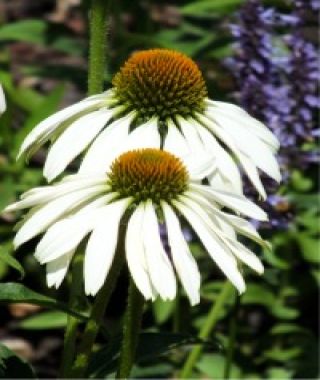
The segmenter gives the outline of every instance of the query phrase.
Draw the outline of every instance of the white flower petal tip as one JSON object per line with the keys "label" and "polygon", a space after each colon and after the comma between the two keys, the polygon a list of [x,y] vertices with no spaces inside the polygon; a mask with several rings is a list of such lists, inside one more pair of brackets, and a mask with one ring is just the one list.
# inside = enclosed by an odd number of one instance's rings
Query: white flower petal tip
{"label": "white flower petal tip", "polygon": [[0,83],[0,114],[4,113],[6,109],[6,101],[4,92],[2,87]]}

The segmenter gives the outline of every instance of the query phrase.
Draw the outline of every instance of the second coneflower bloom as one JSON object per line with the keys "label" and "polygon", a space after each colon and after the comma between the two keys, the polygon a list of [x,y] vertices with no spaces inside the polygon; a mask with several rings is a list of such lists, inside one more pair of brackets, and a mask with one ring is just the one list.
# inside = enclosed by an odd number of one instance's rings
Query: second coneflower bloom
{"label": "second coneflower bloom", "polygon": [[[77,174],[66,178],[57,184],[36,188],[25,193],[20,201],[6,208],[7,212],[22,209],[31,209],[20,224],[14,243],[16,248],[39,234],[44,234],[36,248],[35,256],[41,264],[46,264],[48,285],[58,287],[64,279],[73,256],[82,240],[88,236],[85,248],[84,271],[85,294],[95,295],[102,286],[107,276],[117,250],[118,238],[124,238],[125,255],[130,273],[137,287],[146,299],[154,299],[159,295],[163,300],[173,299],[176,294],[176,274],[180,280],[192,305],[198,303],[200,295],[200,273],[182,232],[181,221],[187,222],[197,235],[211,258],[241,293],[245,290],[245,285],[239,266],[241,261],[260,274],[264,271],[260,261],[251,251],[238,241],[237,234],[242,234],[260,244],[266,244],[249,222],[239,216],[226,211],[225,209],[259,220],[267,220],[264,211],[243,196],[219,190],[207,185],[199,184],[198,173],[188,169],[180,159],[165,151],[154,149],[142,149],[123,153],[113,161],[107,174],[85,175]],[[160,223],[165,225],[170,251],[165,251],[160,235],[159,228]],[[121,224],[124,232],[119,233]]]}
{"label": "second coneflower bloom", "polygon": [[[41,122],[26,138],[19,153],[31,154],[49,140],[53,141],[44,168],[44,174],[50,182],[56,177],[79,155],[85,150],[85,155],[80,166],[80,173],[93,173],[102,174],[111,164],[115,157],[125,151],[145,147],[160,148],[170,152],[181,158],[203,166],[200,176],[207,179],[211,185],[242,194],[242,182],[237,164],[240,163],[248,176],[262,197],[266,196],[258,171],[260,169],[276,181],[280,180],[279,168],[274,155],[279,146],[277,139],[263,124],[235,105],[209,99],[205,83],[199,68],[191,59],[178,52],[162,49],[155,49],[134,53],[114,77],[112,82],[113,86],[109,91],[93,96],[60,111]],[[211,163],[206,166],[208,156]]]}

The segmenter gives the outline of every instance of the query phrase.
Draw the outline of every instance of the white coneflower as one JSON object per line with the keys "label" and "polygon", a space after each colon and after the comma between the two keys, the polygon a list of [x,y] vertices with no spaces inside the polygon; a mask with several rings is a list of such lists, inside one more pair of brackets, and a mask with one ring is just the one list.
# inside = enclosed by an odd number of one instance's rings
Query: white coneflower
{"label": "white coneflower", "polygon": [[[125,253],[129,270],[136,285],[146,299],[154,299],[158,294],[163,300],[174,299],[176,292],[176,272],[192,304],[199,302],[200,273],[182,232],[180,221],[181,216],[188,223],[198,236],[206,250],[221,270],[237,288],[241,294],[245,289],[245,284],[238,267],[238,261],[243,262],[259,273],[263,273],[263,267],[259,259],[247,248],[237,240],[237,233],[242,234],[262,245],[266,244],[248,221],[221,209],[223,207],[259,220],[267,220],[265,212],[241,195],[225,192],[199,183],[187,169],[180,159],[165,151],[149,148],[122,153],[112,164],[108,174],[85,176],[79,174],[71,176],[54,185],[36,188],[25,193],[20,201],[6,208],[7,211],[31,208],[20,226],[14,241],[16,248],[39,234],[45,233],[36,249],[35,256],[41,264],[47,264],[47,281],[49,286],[59,287],[67,272],[71,259],[81,241],[89,234],[85,250],[84,269],[85,293],[94,296],[104,283],[116,252],[120,223],[125,225]],[[165,223],[171,253],[165,252],[160,238],[159,223]]]}
{"label": "white coneflower", "polygon": [[0,83],[0,114],[4,113],[6,109],[6,102],[5,97],[2,86],[1,85]]}
{"label": "white coneflower", "polygon": [[163,148],[182,158],[192,155],[194,160],[202,159],[202,154],[208,152],[212,158],[210,167],[206,174],[210,184],[242,193],[242,184],[236,161],[241,164],[254,185],[264,199],[266,194],[259,176],[257,167],[277,181],[280,181],[280,172],[274,154],[279,146],[278,140],[263,124],[235,105],[211,100],[207,96],[207,89],[201,73],[196,64],[189,58],[178,52],[161,49],[157,49],[134,53],[114,77],[112,89],[104,93],[90,97],[59,112],[42,121],[26,138],[19,153],[31,153],[50,139],[54,140],[45,164],[44,174],[49,181],[59,175],[75,157],[88,148],[80,168],[80,173],[92,172],[103,173],[117,155],[124,151],[144,147]]}

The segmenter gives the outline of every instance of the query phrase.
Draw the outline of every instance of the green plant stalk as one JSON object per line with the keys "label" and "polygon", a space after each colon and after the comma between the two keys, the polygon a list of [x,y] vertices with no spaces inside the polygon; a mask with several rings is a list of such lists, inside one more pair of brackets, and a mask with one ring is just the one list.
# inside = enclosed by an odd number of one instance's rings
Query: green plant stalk
{"label": "green plant stalk", "polygon": [[72,378],[85,378],[93,346],[103,320],[104,314],[111,295],[122,267],[124,259],[121,251],[117,251],[115,255],[113,263],[106,280],[103,286],[98,293],[94,302],[89,319],[84,330],[77,355],[71,372]]}
{"label": "green plant stalk", "polygon": [[[205,340],[208,338],[215,326],[219,318],[220,313],[224,306],[227,300],[230,296],[234,290],[233,285],[228,281],[226,281],[216,301],[213,305],[198,335],[200,339]],[[202,352],[202,345],[195,345],[188,356],[185,362],[181,372],[179,375],[179,378],[190,378],[192,373],[193,368]]]}
{"label": "green plant stalk", "polygon": [[129,376],[134,362],[139,335],[140,330],[143,311],[144,303],[144,299],[142,295],[135,285],[132,279],[130,277],[130,283],[129,287],[127,309],[125,314],[123,330],[123,335],[122,346],[120,356],[119,367],[116,378],[120,379],[127,379]]}
{"label": "green plant stalk", "polygon": [[[68,378],[69,374],[75,355],[75,350],[77,334],[77,330],[79,322],[79,319],[74,316],[68,315],[67,320],[67,325],[64,338],[64,344],[62,356],[62,361],[60,369],[60,378]],[[71,277],[71,283],[69,301],[69,307],[73,310],[77,310],[81,304],[80,301],[82,297],[83,293],[82,269],[83,263],[83,254],[79,253],[73,260]]]}
{"label": "green plant stalk", "polygon": [[107,38],[107,15],[108,13],[110,0],[91,0],[90,12],[89,16],[90,32],[89,59],[88,82],[88,94],[91,95],[102,92],[103,88],[104,76],[106,68]]}
{"label": "green plant stalk", "polygon": [[229,331],[229,343],[228,345],[226,361],[224,371],[224,379],[227,379],[226,380],[230,378],[230,374],[233,356],[235,343],[237,327],[237,323],[238,311],[240,303],[240,297],[237,295],[235,303],[231,317]]}

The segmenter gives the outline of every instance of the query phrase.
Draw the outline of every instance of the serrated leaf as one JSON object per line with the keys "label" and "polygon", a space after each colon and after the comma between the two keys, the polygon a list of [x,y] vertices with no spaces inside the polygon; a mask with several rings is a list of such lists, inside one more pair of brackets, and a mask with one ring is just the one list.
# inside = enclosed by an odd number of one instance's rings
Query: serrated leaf
{"label": "serrated leaf", "polygon": [[7,379],[11,378],[22,379],[36,378],[35,374],[32,368],[26,361],[22,359],[4,345],[0,343],[0,378]]}

